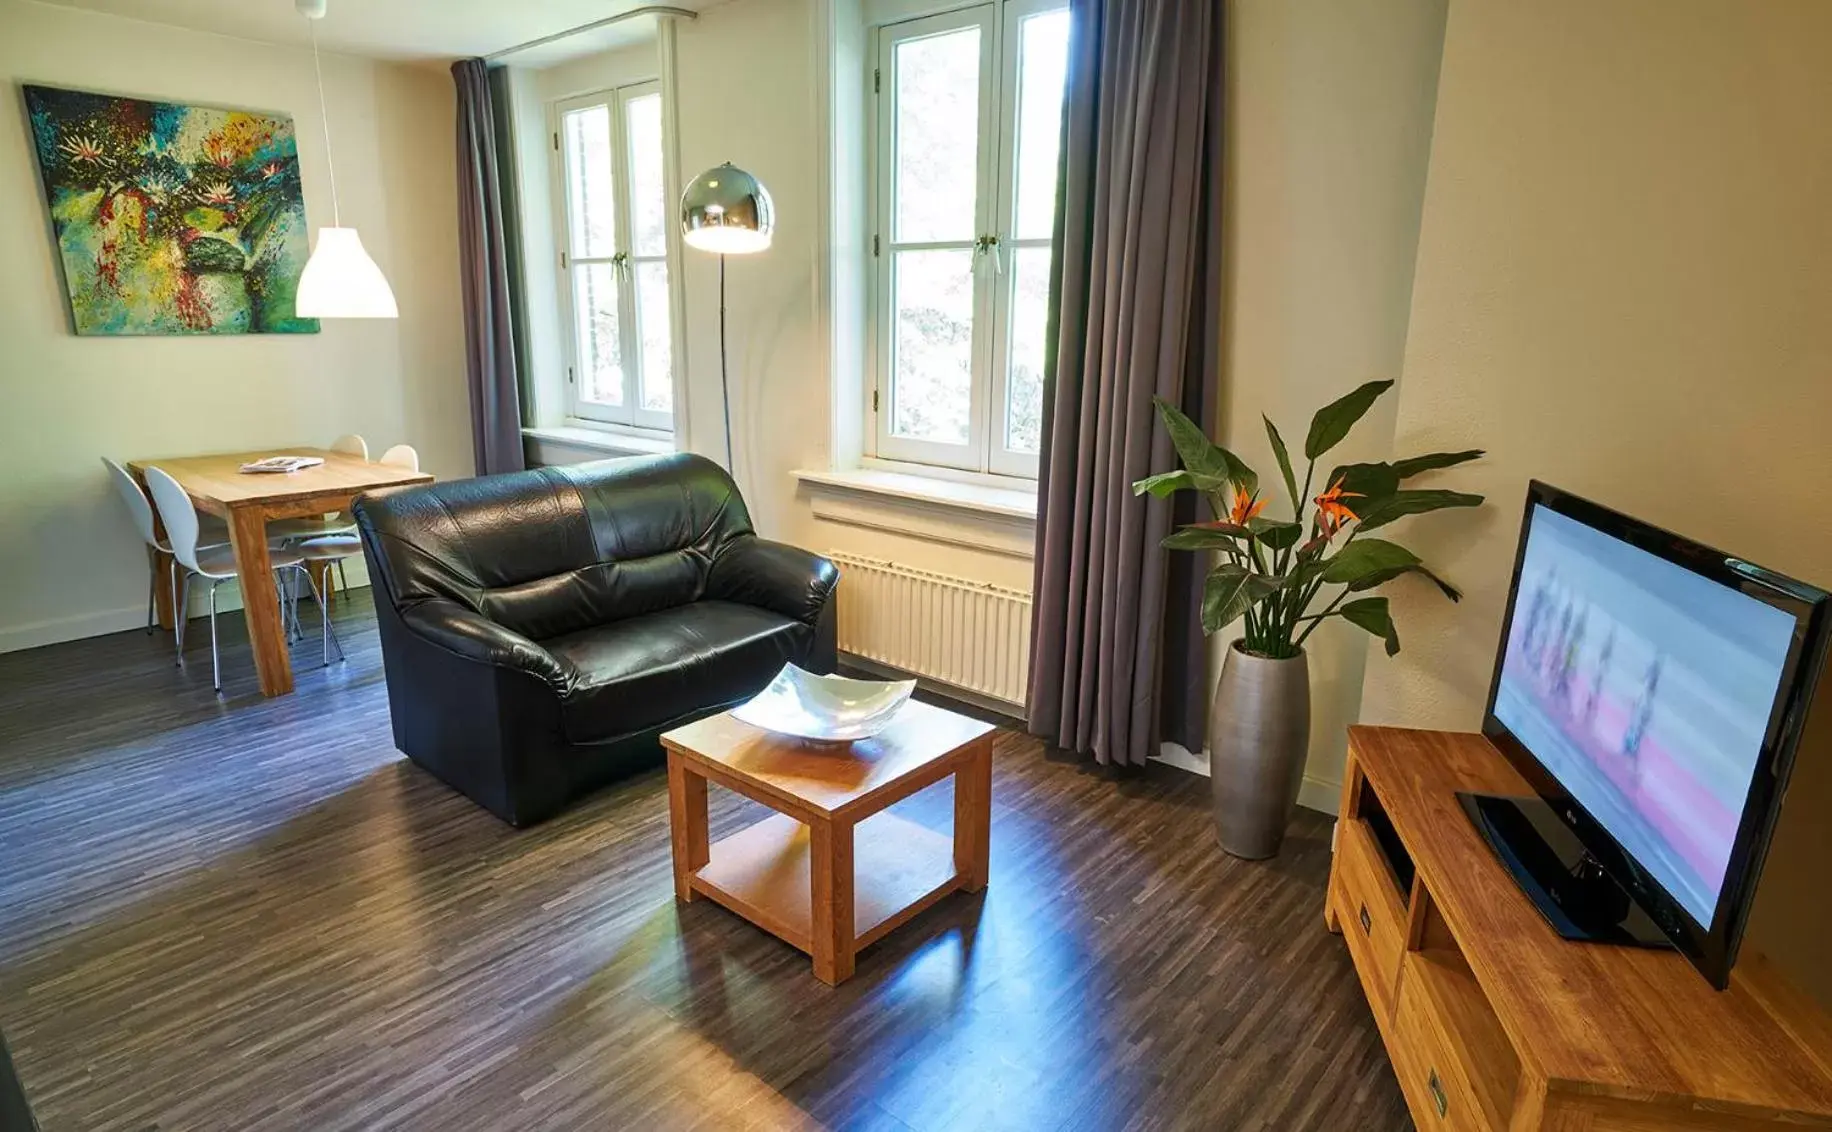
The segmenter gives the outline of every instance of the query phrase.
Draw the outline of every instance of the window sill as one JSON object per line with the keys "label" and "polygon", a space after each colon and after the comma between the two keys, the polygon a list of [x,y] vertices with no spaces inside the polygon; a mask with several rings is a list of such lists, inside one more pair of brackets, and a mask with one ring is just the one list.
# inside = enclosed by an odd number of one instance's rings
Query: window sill
{"label": "window sill", "polygon": [[535,452],[541,463],[558,463],[577,462],[577,453],[587,453],[586,459],[609,457],[662,454],[676,451],[672,438],[653,438],[595,428],[576,426],[555,427],[528,427],[521,430],[525,440]]}
{"label": "window sill", "polygon": [[1028,559],[1033,556],[1037,500],[1034,492],[872,469],[842,470],[799,470],[793,473],[807,495],[816,518],[874,529],[925,541],[948,543],[984,552]]}
{"label": "window sill", "polygon": [[862,468],[830,471],[798,470],[794,474],[799,481],[817,488],[885,497],[1033,522],[1037,513],[1035,492],[874,469]]}

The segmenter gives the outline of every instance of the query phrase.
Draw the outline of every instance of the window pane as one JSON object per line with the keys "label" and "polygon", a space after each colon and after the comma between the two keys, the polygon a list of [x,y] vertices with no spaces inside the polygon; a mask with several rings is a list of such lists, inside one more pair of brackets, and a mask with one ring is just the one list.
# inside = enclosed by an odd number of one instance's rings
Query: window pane
{"label": "window pane", "polygon": [[600,105],[566,112],[563,116],[565,159],[568,180],[572,255],[577,258],[609,257],[614,254],[614,200],[612,188],[610,114],[608,106]]}
{"label": "window pane", "polygon": [[1011,284],[1009,340],[1009,366],[1007,378],[1004,446],[1011,451],[1034,454],[1040,452],[1043,378],[1048,309],[1050,249],[1046,247],[1019,248],[1015,253]]}
{"label": "window pane", "polygon": [[893,267],[894,356],[892,362],[891,431],[898,436],[944,444],[967,444],[971,410],[973,295],[972,253],[971,249],[895,252]]}
{"label": "window pane", "polygon": [[660,94],[647,94],[626,102],[626,125],[630,164],[630,190],[632,197],[634,254],[640,256],[661,256],[665,254],[666,201],[663,177],[662,104]]}
{"label": "window pane", "polygon": [[667,267],[665,262],[645,262],[635,266],[639,325],[641,340],[641,407],[646,410],[672,412],[671,345]]}
{"label": "window pane", "polygon": [[617,268],[613,263],[579,265],[573,269],[575,315],[577,338],[579,396],[581,400],[614,407],[624,405],[624,378],[621,357],[618,299]]}
{"label": "window pane", "polygon": [[974,237],[979,125],[980,28],[972,27],[896,44],[894,57],[895,157],[895,222],[893,239],[900,242],[952,240],[970,240]]}
{"label": "window pane", "polygon": [[1054,218],[1062,105],[1070,23],[1066,9],[1025,17],[1020,24],[1019,83],[1013,233],[1019,239],[1050,239]]}

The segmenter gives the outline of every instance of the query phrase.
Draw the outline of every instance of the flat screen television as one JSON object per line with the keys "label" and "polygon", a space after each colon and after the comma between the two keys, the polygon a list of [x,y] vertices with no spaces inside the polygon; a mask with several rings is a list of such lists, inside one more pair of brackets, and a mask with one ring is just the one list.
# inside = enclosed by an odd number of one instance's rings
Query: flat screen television
{"label": "flat screen television", "polygon": [[1715,987],[1726,987],[1828,645],[1829,596],[1823,591],[1536,481],[1531,482],[1483,730],[1537,793],[1533,798],[1463,795],[1464,810],[1550,924],[1565,937],[1610,943],[1678,947]]}

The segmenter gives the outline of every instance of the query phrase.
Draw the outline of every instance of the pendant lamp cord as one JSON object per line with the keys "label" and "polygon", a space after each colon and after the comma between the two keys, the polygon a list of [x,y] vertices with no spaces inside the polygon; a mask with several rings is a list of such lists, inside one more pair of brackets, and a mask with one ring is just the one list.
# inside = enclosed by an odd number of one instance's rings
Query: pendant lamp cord
{"label": "pendant lamp cord", "polygon": [[334,167],[332,160],[330,134],[324,88],[319,58],[318,40],[316,33],[317,20],[307,17],[310,30],[314,69],[321,111],[321,121],[324,132],[326,151],[326,162],[333,208],[333,227],[341,227],[335,178]]}

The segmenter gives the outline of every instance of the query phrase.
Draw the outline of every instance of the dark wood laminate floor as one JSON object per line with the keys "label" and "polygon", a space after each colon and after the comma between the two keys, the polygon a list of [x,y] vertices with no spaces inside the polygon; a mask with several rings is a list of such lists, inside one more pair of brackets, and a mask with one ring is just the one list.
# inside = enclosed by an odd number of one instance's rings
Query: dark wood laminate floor
{"label": "dark wood laminate floor", "polygon": [[[671,897],[664,775],[650,772],[533,831],[514,832],[414,768],[392,748],[373,617],[362,592],[340,607],[349,664],[316,671],[316,638],[297,648],[298,694],[261,701],[237,616],[224,618],[227,700],[211,694],[206,634],[196,633],[188,671],[172,667],[169,638],[130,633],[0,657],[0,1020],[44,1128],[779,1129],[1390,1129],[1410,1124],[1341,943],[1321,927],[1328,822],[1302,814],[1281,859],[1252,865],[1223,856],[1207,830],[1202,782],[1166,769],[1117,785],[1010,734],[997,747],[991,884],[982,896],[952,898],[861,956],[857,977],[834,991],[814,981],[805,957],[706,902],[678,910]],[[907,816],[945,830],[952,809],[945,785],[899,806]],[[714,836],[754,818],[752,806],[714,788]]]}

